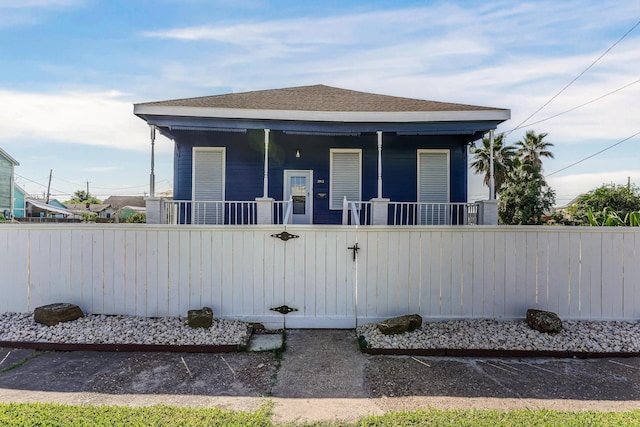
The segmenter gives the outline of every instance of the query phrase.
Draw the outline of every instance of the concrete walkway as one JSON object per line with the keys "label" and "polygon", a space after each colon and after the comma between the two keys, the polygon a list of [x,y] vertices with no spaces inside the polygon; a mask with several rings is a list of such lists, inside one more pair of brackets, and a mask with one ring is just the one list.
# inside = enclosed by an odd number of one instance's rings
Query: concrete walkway
{"label": "concrete walkway", "polygon": [[330,421],[339,419],[344,420],[356,420],[366,415],[383,414],[382,410],[369,396],[364,382],[366,365],[368,357],[360,352],[352,330],[292,330],[287,332],[286,349],[273,391],[275,405],[274,410],[274,422],[288,422],[300,420],[315,420]]}
{"label": "concrete walkway", "polygon": [[627,410],[640,408],[640,358],[574,359],[515,359],[373,356],[360,353],[353,330],[288,330],[286,343],[287,349],[281,356],[273,352],[216,354],[198,353],[113,353],[82,351],[68,352],[36,352],[32,350],[0,349],[0,402],[48,402],[78,404],[146,406],[160,404],[199,407],[220,407],[251,412],[270,401],[274,403],[274,422],[353,420],[390,411],[436,408],[485,409]]}

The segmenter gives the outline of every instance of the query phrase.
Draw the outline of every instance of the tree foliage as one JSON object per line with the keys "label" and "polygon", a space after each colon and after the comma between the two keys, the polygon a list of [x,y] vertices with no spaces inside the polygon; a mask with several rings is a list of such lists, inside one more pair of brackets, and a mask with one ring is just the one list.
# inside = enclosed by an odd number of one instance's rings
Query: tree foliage
{"label": "tree foliage", "polygon": [[143,213],[135,213],[133,214],[128,216],[125,220],[126,223],[146,223],[146,215]]}
{"label": "tree foliage", "polygon": [[96,222],[98,215],[97,213],[89,212],[82,212],[81,217],[82,222]]}
{"label": "tree foliage", "polygon": [[555,145],[543,140],[549,133],[541,133],[536,135],[535,131],[530,130],[526,132],[524,139],[515,143],[515,145],[518,149],[518,157],[523,164],[528,164],[542,169],[542,157],[549,158],[554,158],[554,154],[549,149]]}
{"label": "tree foliage", "polygon": [[[594,221],[601,224],[606,218],[611,217],[613,211],[622,220],[624,225],[624,219],[634,212],[640,211],[640,189],[635,185],[625,185],[605,184],[578,197],[574,204],[567,209],[568,215],[579,225],[592,225]],[[589,210],[591,213],[592,219],[589,218]]]}
{"label": "tree foliage", "polygon": [[500,223],[510,225],[536,225],[543,224],[545,213],[548,212],[555,202],[555,193],[548,185],[541,172],[540,168],[530,164],[524,163],[514,170],[505,189],[501,195],[498,206],[498,214]]}
{"label": "tree foliage", "polygon": [[[517,155],[516,147],[512,145],[506,145],[504,139],[504,134],[499,134],[494,139],[493,151],[494,155],[494,174],[495,190],[496,194],[500,194],[507,182],[509,173],[514,169]],[[482,148],[472,147],[472,151],[475,160],[471,163],[471,167],[476,174],[484,174],[483,184],[488,187],[490,184],[490,155],[491,151],[489,138],[485,137],[482,141]]]}
{"label": "tree foliage", "polygon": [[84,203],[97,204],[103,204],[100,200],[93,196],[85,190],[78,190],[74,192],[74,197],[65,203],[72,204],[80,204]]}
{"label": "tree foliage", "polygon": [[543,223],[545,214],[549,211],[555,202],[555,193],[548,185],[542,173],[542,157],[553,158],[553,154],[548,149],[554,145],[545,141],[546,133],[536,135],[534,131],[528,131],[522,141],[518,141],[515,145],[518,149],[513,168],[509,172],[506,182],[500,196],[498,207],[498,215],[500,223],[511,225],[534,225]]}

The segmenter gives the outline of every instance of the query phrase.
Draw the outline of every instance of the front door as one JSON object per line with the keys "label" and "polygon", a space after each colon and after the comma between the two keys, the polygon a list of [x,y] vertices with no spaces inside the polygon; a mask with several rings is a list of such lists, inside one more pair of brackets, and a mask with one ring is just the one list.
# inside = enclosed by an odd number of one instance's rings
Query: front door
{"label": "front door", "polygon": [[284,200],[287,201],[291,197],[293,202],[292,211],[292,223],[297,224],[311,224],[313,216],[313,190],[312,186],[313,182],[313,171],[309,170],[284,170]]}

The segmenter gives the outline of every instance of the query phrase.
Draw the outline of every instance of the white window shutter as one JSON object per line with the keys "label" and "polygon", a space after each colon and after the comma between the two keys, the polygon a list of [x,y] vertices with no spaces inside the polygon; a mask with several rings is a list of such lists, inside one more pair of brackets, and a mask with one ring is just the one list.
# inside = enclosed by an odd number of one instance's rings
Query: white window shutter
{"label": "white window shutter", "polygon": [[[223,148],[219,148],[211,149],[208,148],[204,149],[194,149],[193,154],[193,198],[194,204],[192,209],[193,223],[202,224],[219,224],[223,222],[223,204],[219,202],[224,200],[225,162],[225,152]],[[202,203],[204,202],[217,202],[219,203]]]}
{"label": "white window shutter", "polygon": [[331,150],[330,192],[330,209],[342,209],[344,196],[350,201],[361,201],[361,150]]}
{"label": "white window shutter", "polygon": [[425,203],[442,203],[442,205],[433,205],[421,206],[420,211],[420,224],[445,224],[449,223],[448,206],[444,204],[449,202],[449,152],[437,150],[418,150],[418,202]]}

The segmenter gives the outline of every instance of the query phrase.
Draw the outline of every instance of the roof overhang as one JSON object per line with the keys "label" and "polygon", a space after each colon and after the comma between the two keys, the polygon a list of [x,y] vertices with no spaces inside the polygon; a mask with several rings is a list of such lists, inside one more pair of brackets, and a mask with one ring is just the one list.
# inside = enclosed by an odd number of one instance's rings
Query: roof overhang
{"label": "roof overhang", "polygon": [[163,116],[226,119],[291,121],[320,122],[365,123],[378,122],[395,123],[432,122],[497,121],[501,122],[510,119],[510,109],[493,109],[454,111],[421,111],[387,112],[347,111],[311,111],[289,110],[265,110],[174,106],[164,106],[137,104],[134,107],[134,114],[142,117],[147,116]]}
{"label": "roof overhang", "polygon": [[15,166],[19,166],[19,162],[12,157],[5,151],[1,148],[0,149],[0,155],[4,157]]}
{"label": "roof overhang", "polygon": [[294,134],[323,135],[355,135],[380,131],[396,133],[400,135],[467,135],[470,141],[478,139],[485,133],[495,128],[504,120],[409,122],[334,122],[275,120],[233,119],[144,115],[138,115],[150,125],[156,126],[163,135],[170,139],[175,139],[179,131],[230,132],[245,132],[250,129],[257,130],[267,129]]}
{"label": "roof overhang", "polygon": [[66,209],[59,208],[55,206],[48,204],[35,201],[27,198],[26,203],[43,210],[47,211],[61,214],[69,216],[75,215],[75,213],[70,210]]}

